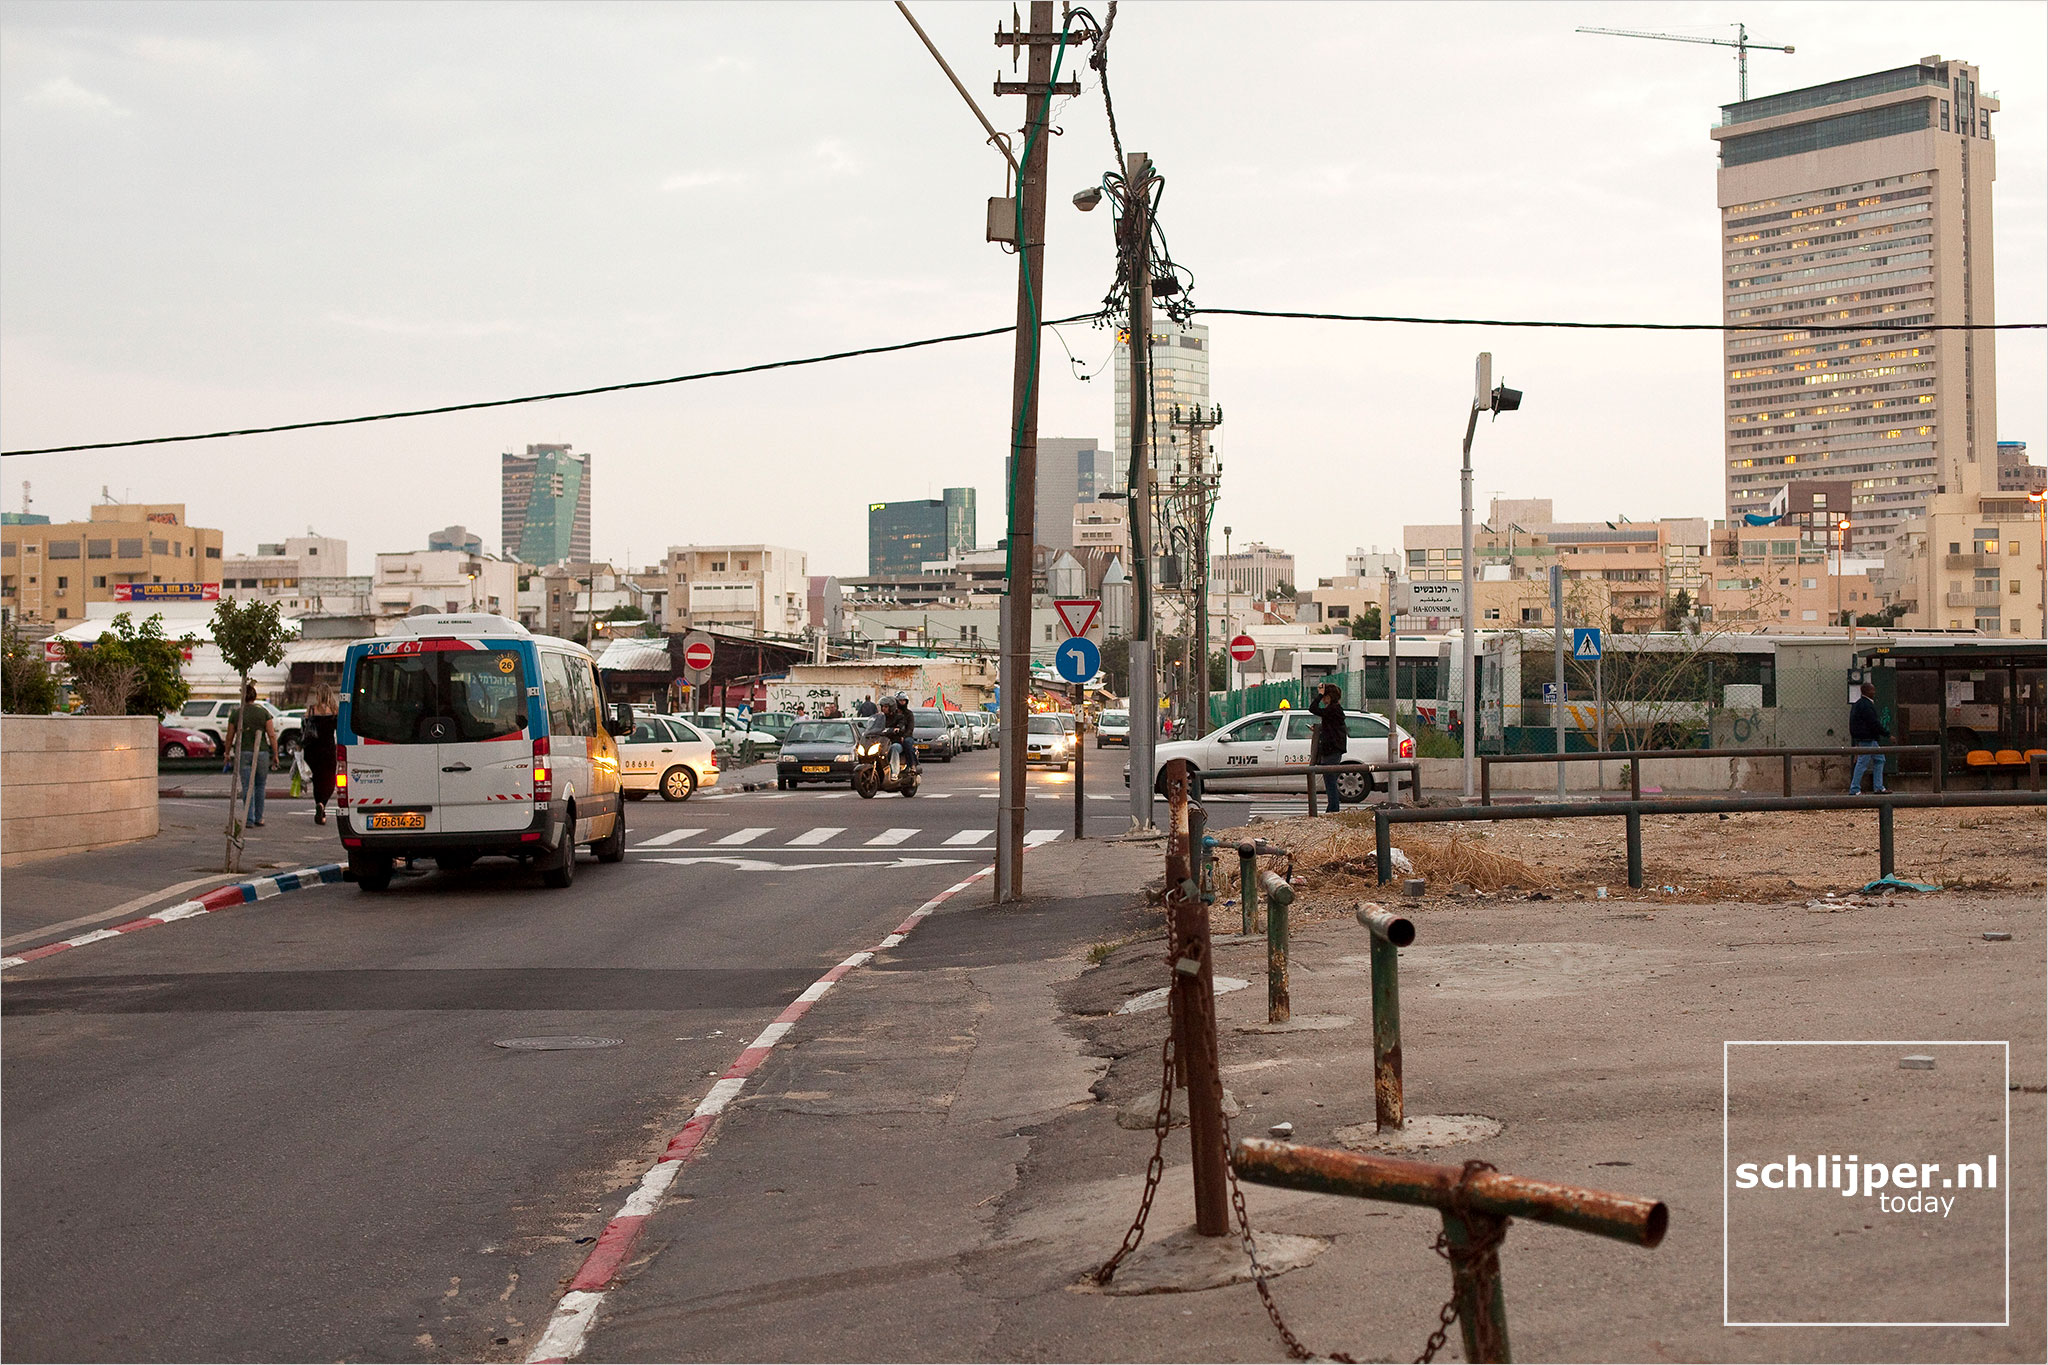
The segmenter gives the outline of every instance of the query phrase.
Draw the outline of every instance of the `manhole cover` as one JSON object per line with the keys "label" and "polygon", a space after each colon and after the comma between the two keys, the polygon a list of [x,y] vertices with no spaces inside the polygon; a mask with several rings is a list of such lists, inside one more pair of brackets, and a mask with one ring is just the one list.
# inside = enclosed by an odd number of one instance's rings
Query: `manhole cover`
{"label": "manhole cover", "polygon": [[515,1050],[583,1050],[608,1048],[620,1045],[623,1040],[616,1038],[574,1035],[565,1035],[494,1040],[494,1046]]}

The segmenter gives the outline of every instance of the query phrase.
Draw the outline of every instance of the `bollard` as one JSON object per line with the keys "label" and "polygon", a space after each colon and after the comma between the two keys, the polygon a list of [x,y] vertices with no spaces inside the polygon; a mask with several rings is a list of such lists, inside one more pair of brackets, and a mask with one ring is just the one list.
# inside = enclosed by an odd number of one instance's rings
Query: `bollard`
{"label": "bollard", "polygon": [[1393,878],[1390,823],[1387,809],[1383,806],[1374,811],[1375,827],[1377,878],[1379,884],[1384,885],[1390,884]]}
{"label": "bollard", "polygon": [[1194,890],[1190,893],[1196,901],[1205,907],[1213,901],[1210,867],[1210,854],[1215,842],[1206,835],[1206,810],[1191,794],[1188,809],[1190,873]]}
{"label": "bollard", "polygon": [[1793,756],[1789,753],[1782,755],[1783,768],[1782,795],[1789,798],[1793,795]]}
{"label": "bollard", "polygon": [[1625,815],[1627,850],[1628,882],[1631,888],[1640,889],[1643,885],[1643,867],[1640,811],[1632,807]]}
{"label": "bollard", "polygon": [[1259,845],[1252,841],[1245,841],[1236,845],[1240,863],[1240,886],[1241,932],[1246,935],[1254,933],[1257,892],[1257,871],[1256,859]]}
{"label": "bollard", "polygon": [[1259,874],[1258,886],[1266,895],[1267,912],[1269,1023],[1286,1023],[1291,1017],[1288,976],[1288,907],[1294,898],[1293,890],[1286,880],[1273,872],[1266,871]]}
{"label": "bollard", "polygon": [[1891,876],[1895,868],[1895,844],[1894,805],[1888,801],[1880,805],[1878,813],[1880,876]]}
{"label": "bollard", "polygon": [[1370,931],[1376,1128],[1402,1130],[1404,1121],[1398,987],[1398,949],[1412,944],[1416,935],[1413,922],[1372,903],[1359,903],[1355,908],[1356,920]]}
{"label": "bollard", "polygon": [[1662,1202],[1511,1176],[1475,1161],[1461,1168],[1255,1139],[1244,1139],[1231,1156],[1241,1179],[1279,1187],[1432,1207],[1440,1210],[1466,1359],[1477,1363],[1510,1360],[1498,1247],[1513,1216],[1549,1223],[1650,1248],[1660,1244],[1668,1226],[1668,1210]]}
{"label": "bollard", "polygon": [[1169,760],[1164,770],[1170,819],[1165,880],[1176,955],[1171,977],[1170,1004],[1176,1017],[1176,1057],[1184,1057],[1197,1233],[1218,1238],[1229,1233],[1228,1175],[1215,1016],[1213,965],[1207,913],[1193,889],[1187,770],[1185,759]]}

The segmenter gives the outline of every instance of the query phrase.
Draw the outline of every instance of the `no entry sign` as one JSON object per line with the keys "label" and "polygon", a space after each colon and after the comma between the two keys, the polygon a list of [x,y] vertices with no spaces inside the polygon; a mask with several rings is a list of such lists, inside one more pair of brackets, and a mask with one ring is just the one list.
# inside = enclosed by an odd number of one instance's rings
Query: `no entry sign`
{"label": "no entry sign", "polygon": [[1229,655],[1232,660],[1240,664],[1248,662],[1253,658],[1256,652],[1256,645],[1251,636],[1241,634],[1231,639],[1228,646]]}
{"label": "no entry sign", "polygon": [[688,680],[693,683],[701,683],[707,677],[714,658],[714,643],[711,637],[701,632],[692,632],[684,640],[682,658]]}

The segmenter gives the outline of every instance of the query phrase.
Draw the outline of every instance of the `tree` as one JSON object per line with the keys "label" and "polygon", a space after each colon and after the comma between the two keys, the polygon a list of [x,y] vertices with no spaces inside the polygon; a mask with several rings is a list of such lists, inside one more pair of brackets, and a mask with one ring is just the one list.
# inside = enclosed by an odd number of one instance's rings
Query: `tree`
{"label": "tree", "polygon": [[56,705],[57,692],[39,644],[24,639],[11,621],[0,632],[0,710],[17,715],[41,715],[50,713]]}
{"label": "tree", "polygon": [[1129,661],[1130,641],[1122,636],[1103,639],[1100,646],[1101,667],[1111,691],[1118,696],[1129,697]]}
{"label": "tree", "polygon": [[1269,596],[1276,599],[1293,600],[1296,595],[1296,588],[1290,583],[1283,580],[1274,585]]}
{"label": "tree", "polygon": [[1859,615],[1855,623],[1860,627],[1883,629],[1890,629],[1905,612],[1903,603],[1895,603],[1884,607],[1878,612]]}
{"label": "tree", "polygon": [[1689,592],[1681,587],[1668,601],[1665,607],[1663,625],[1665,630],[1674,631],[1681,629],[1684,621],[1693,614],[1693,605]]}
{"label": "tree", "polygon": [[1381,608],[1375,604],[1367,604],[1350,620],[1350,634],[1352,639],[1369,640],[1381,638],[1383,625]]}
{"label": "tree", "polygon": [[[270,602],[221,600],[212,621],[213,640],[227,664],[238,676],[237,697],[247,696],[249,672],[259,664],[274,666],[282,661],[291,633],[284,626],[277,605]],[[244,837],[244,818],[247,802],[241,766],[237,760],[231,765],[235,776],[226,829],[225,872],[238,872]],[[267,781],[267,773],[258,771],[251,773],[254,781]],[[247,724],[251,718],[244,715],[241,724]]]}
{"label": "tree", "polygon": [[[137,628],[129,612],[116,615],[94,645],[65,642],[65,660],[82,695],[95,714],[161,715],[179,710],[191,692],[181,673],[183,652],[199,641],[189,633],[173,641],[164,635],[161,616],[151,615]],[[125,673],[128,681],[118,688],[113,683]]]}
{"label": "tree", "polygon": [[638,606],[630,604],[622,604],[611,609],[601,618],[606,621],[643,621],[647,619],[645,612]]}

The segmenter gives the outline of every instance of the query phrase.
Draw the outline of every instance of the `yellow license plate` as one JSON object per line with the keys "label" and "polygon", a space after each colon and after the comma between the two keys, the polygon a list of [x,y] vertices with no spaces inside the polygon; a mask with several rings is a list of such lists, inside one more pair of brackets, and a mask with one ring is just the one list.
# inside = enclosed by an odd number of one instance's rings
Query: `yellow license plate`
{"label": "yellow license plate", "polygon": [[371,830],[424,830],[425,825],[424,812],[399,812],[374,814],[370,816],[368,826]]}
{"label": "yellow license plate", "polygon": [[829,773],[830,769],[829,765],[803,765],[801,771],[805,774],[814,774]]}

